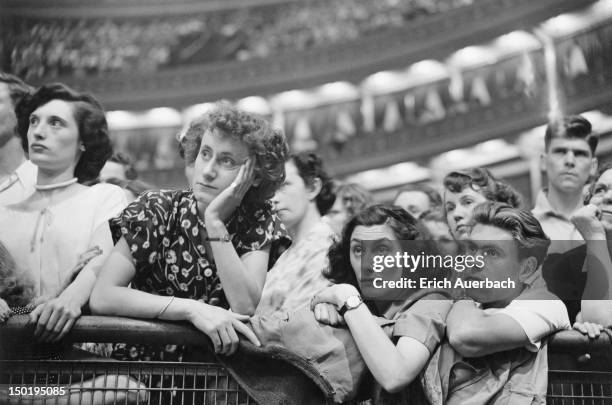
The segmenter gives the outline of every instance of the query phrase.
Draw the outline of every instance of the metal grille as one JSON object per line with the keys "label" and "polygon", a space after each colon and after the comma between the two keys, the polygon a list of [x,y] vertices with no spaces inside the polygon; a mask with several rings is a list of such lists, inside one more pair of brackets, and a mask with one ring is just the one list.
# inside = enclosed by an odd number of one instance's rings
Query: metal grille
{"label": "metal grille", "polygon": [[[13,360],[0,362],[0,404],[130,404],[185,405],[189,404],[234,405],[243,405],[255,403],[221,365],[214,363],[139,362],[93,361],[46,361]],[[55,395],[40,396],[9,396],[8,387],[20,387],[18,386],[65,387],[66,395],[62,396]]]}
{"label": "metal grille", "polygon": [[547,404],[554,405],[612,405],[612,372],[584,371],[549,370],[548,377],[549,375],[547,399]]}

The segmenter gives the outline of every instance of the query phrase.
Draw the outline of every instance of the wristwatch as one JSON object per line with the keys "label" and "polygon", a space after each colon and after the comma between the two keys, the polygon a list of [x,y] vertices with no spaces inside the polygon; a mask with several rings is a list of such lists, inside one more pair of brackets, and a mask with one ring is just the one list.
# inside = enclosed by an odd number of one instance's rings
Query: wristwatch
{"label": "wristwatch", "polygon": [[363,302],[363,301],[360,295],[352,295],[347,298],[345,302],[342,306],[338,311],[338,312],[341,316],[345,316],[344,315],[347,311],[352,310],[360,306]]}

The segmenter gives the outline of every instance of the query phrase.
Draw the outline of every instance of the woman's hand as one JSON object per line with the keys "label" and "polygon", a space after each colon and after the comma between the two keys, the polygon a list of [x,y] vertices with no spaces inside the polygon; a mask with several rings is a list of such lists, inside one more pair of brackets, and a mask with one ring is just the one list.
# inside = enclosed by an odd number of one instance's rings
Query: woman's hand
{"label": "woman's hand", "polygon": [[224,221],[231,215],[241,202],[243,198],[252,185],[254,180],[254,168],[255,166],[253,158],[248,158],[245,163],[241,166],[235,179],[231,185],[214,198],[207,207],[204,214],[204,219],[207,224],[211,221]]}
{"label": "woman's hand", "polygon": [[78,299],[72,296],[68,291],[64,291],[59,297],[44,302],[36,307],[30,314],[30,323],[36,323],[35,336],[42,342],[55,342],[61,339],[72,327],[81,314],[81,306]]}
{"label": "woman's hand", "polygon": [[349,284],[334,284],[324,289],[315,295],[311,301],[311,310],[314,310],[317,304],[322,303],[332,304],[338,310],[350,296],[359,295],[358,290],[353,286]]}
{"label": "woman's hand", "polygon": [[588,337],[593,339],[599,337],[599,336],[604,328],[603,325],[595,323],[587,322],[578,322],[578,321],[573,324],[573,329],[577,330],[583,334],[588,336]]}
{"label": "woman's hand", "polygon": [[313,311],[316,320],[321,323],[332,326],[346,325],[344,318],[339,314],[337,309],[334,305],[326,303],[317,303],[314,307]]}
{"label": "woman's hand", "polygon": [[191,306],[189,312],[188,319],[195,327],[203,332],[212,340],[216,354],[230,355],[234,353],[238,347],[239,339],[236,332],[240,333],[256,346],[262,346],[254,332],[243,323],[249,320],[249,316],[234,313],[222,308],[198,302],[194,302],[195,305]]}
{"label": "woman's hand", "polygon": [[600,219],[602,214],[598,207],[592,204],[588,204],[580,208],[571,216],[570,220],[576,227],[585,240],[605,240],[606,236],[606,231]]}
{"label": "woman's hand", "polygon": [[10,307],[8,305],[5,300],[0,298],[0,323],[4,322],[10,317],[11,311]]}

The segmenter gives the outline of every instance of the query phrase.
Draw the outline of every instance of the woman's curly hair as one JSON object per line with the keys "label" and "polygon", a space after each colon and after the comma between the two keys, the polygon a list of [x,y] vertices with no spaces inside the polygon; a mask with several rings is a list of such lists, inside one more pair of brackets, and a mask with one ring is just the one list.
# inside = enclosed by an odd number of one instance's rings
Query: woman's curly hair
{"label": "woman's curly hair", "polygon": [[69,103],[73,106],[73,115],[78,127],[79,139],[85,148],[75,168],[74,174],[80,184],[97,178],[103,166],[112,154],[112,147],[104,110],[100,103],[91,94],[78,92],[61,83],[53,83],[41,86],[33,94],[22,99],[16,107],[16,111],[18,119],[18,131],[24,151],[28,154],[28,133],[30,116],[36,109],[53,100],[62,100]]}
{"label": "woman's curly hair", "polygon": [[296,167],[299,175],[307,186],[312,185],[314,180],[318,178],[321,182],[321,189],[315,199],[318,211],[321,215],[325,215],[333,206],[336,196],[333,190],[334,185],[332,179],[323,166],[323,162],[320,156],[312,152],[302,152],[291,155],[290,160]]}
{"label": "woman's curly hair", "polygon": [[359,283],[352,268],[350,260],[350,243],[353,232],[357,226],[370,226],[386,224],[390,227],[398,240],[420,240],[427,241],[431,239],[429,232],[410,214],[402,208],[395,206],[383,204],[377,204],[366,207],[349,220],[342,230],[340,239],[331,246],[328,253],[329,263],[329,267],[322,272],[324,276],[336,284],[343,283],[347,283],[359,288]]}
{"label": "woman's curly hair", "polygon": [[281,130],[273,128],[266,120],[259,116],[241,110],[226,103],[217,103],[216,108],[194,119],[179,142],[186,161],[189,165],[194,163],[198,155],[204,133],[216,129],[223,134],[231,136],[243,142],[247,145],[250,155],[255,158],[255,178],[261,181],[259,185],[250,187],[243,199],[243,204],[251,204],[260,205],[271,198],[275,192],[285,180],[285,163],[289,154],[289,148],[284,134]]}
{"label": "woman's curly hair", "polygon": [[468,187],[484,196],[487,200],[499,202],[507,204],[515,208],[519,208],[522,204],[522,199],[520,193],[516,191],[513,187],[504,182],[497,179],[485,168],[472,168],[459,171],[454,171],[446,175],[443,181],[443,185],[445,189],[455,193],[461,192]]}

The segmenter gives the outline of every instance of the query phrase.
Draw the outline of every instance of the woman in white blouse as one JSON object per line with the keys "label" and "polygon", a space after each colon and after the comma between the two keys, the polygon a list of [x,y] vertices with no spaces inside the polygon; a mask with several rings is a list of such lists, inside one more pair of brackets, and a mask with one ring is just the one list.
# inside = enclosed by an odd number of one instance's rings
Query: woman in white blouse
{"label": "woman in white blouse", "polygon": [[31,97],[18,104],[18,130],[30,160],[39,168],[35,193],[22,202],[0,208],[0,239],[14,258],[17,272],[32,283],[31,287],[38,304],[30,315],[31,321],[37,323],[35,334],[39,341],[53,342],[62,338],[70,329],[88,301],[98,269],[113,246],[108,220],[127,205],[125,195],[119,187],[108,184],[99,184],[89,187],[82,183],[96,178],[112,151],[103,109],[93,96],[72,90],[61,83],[41,86]]}

